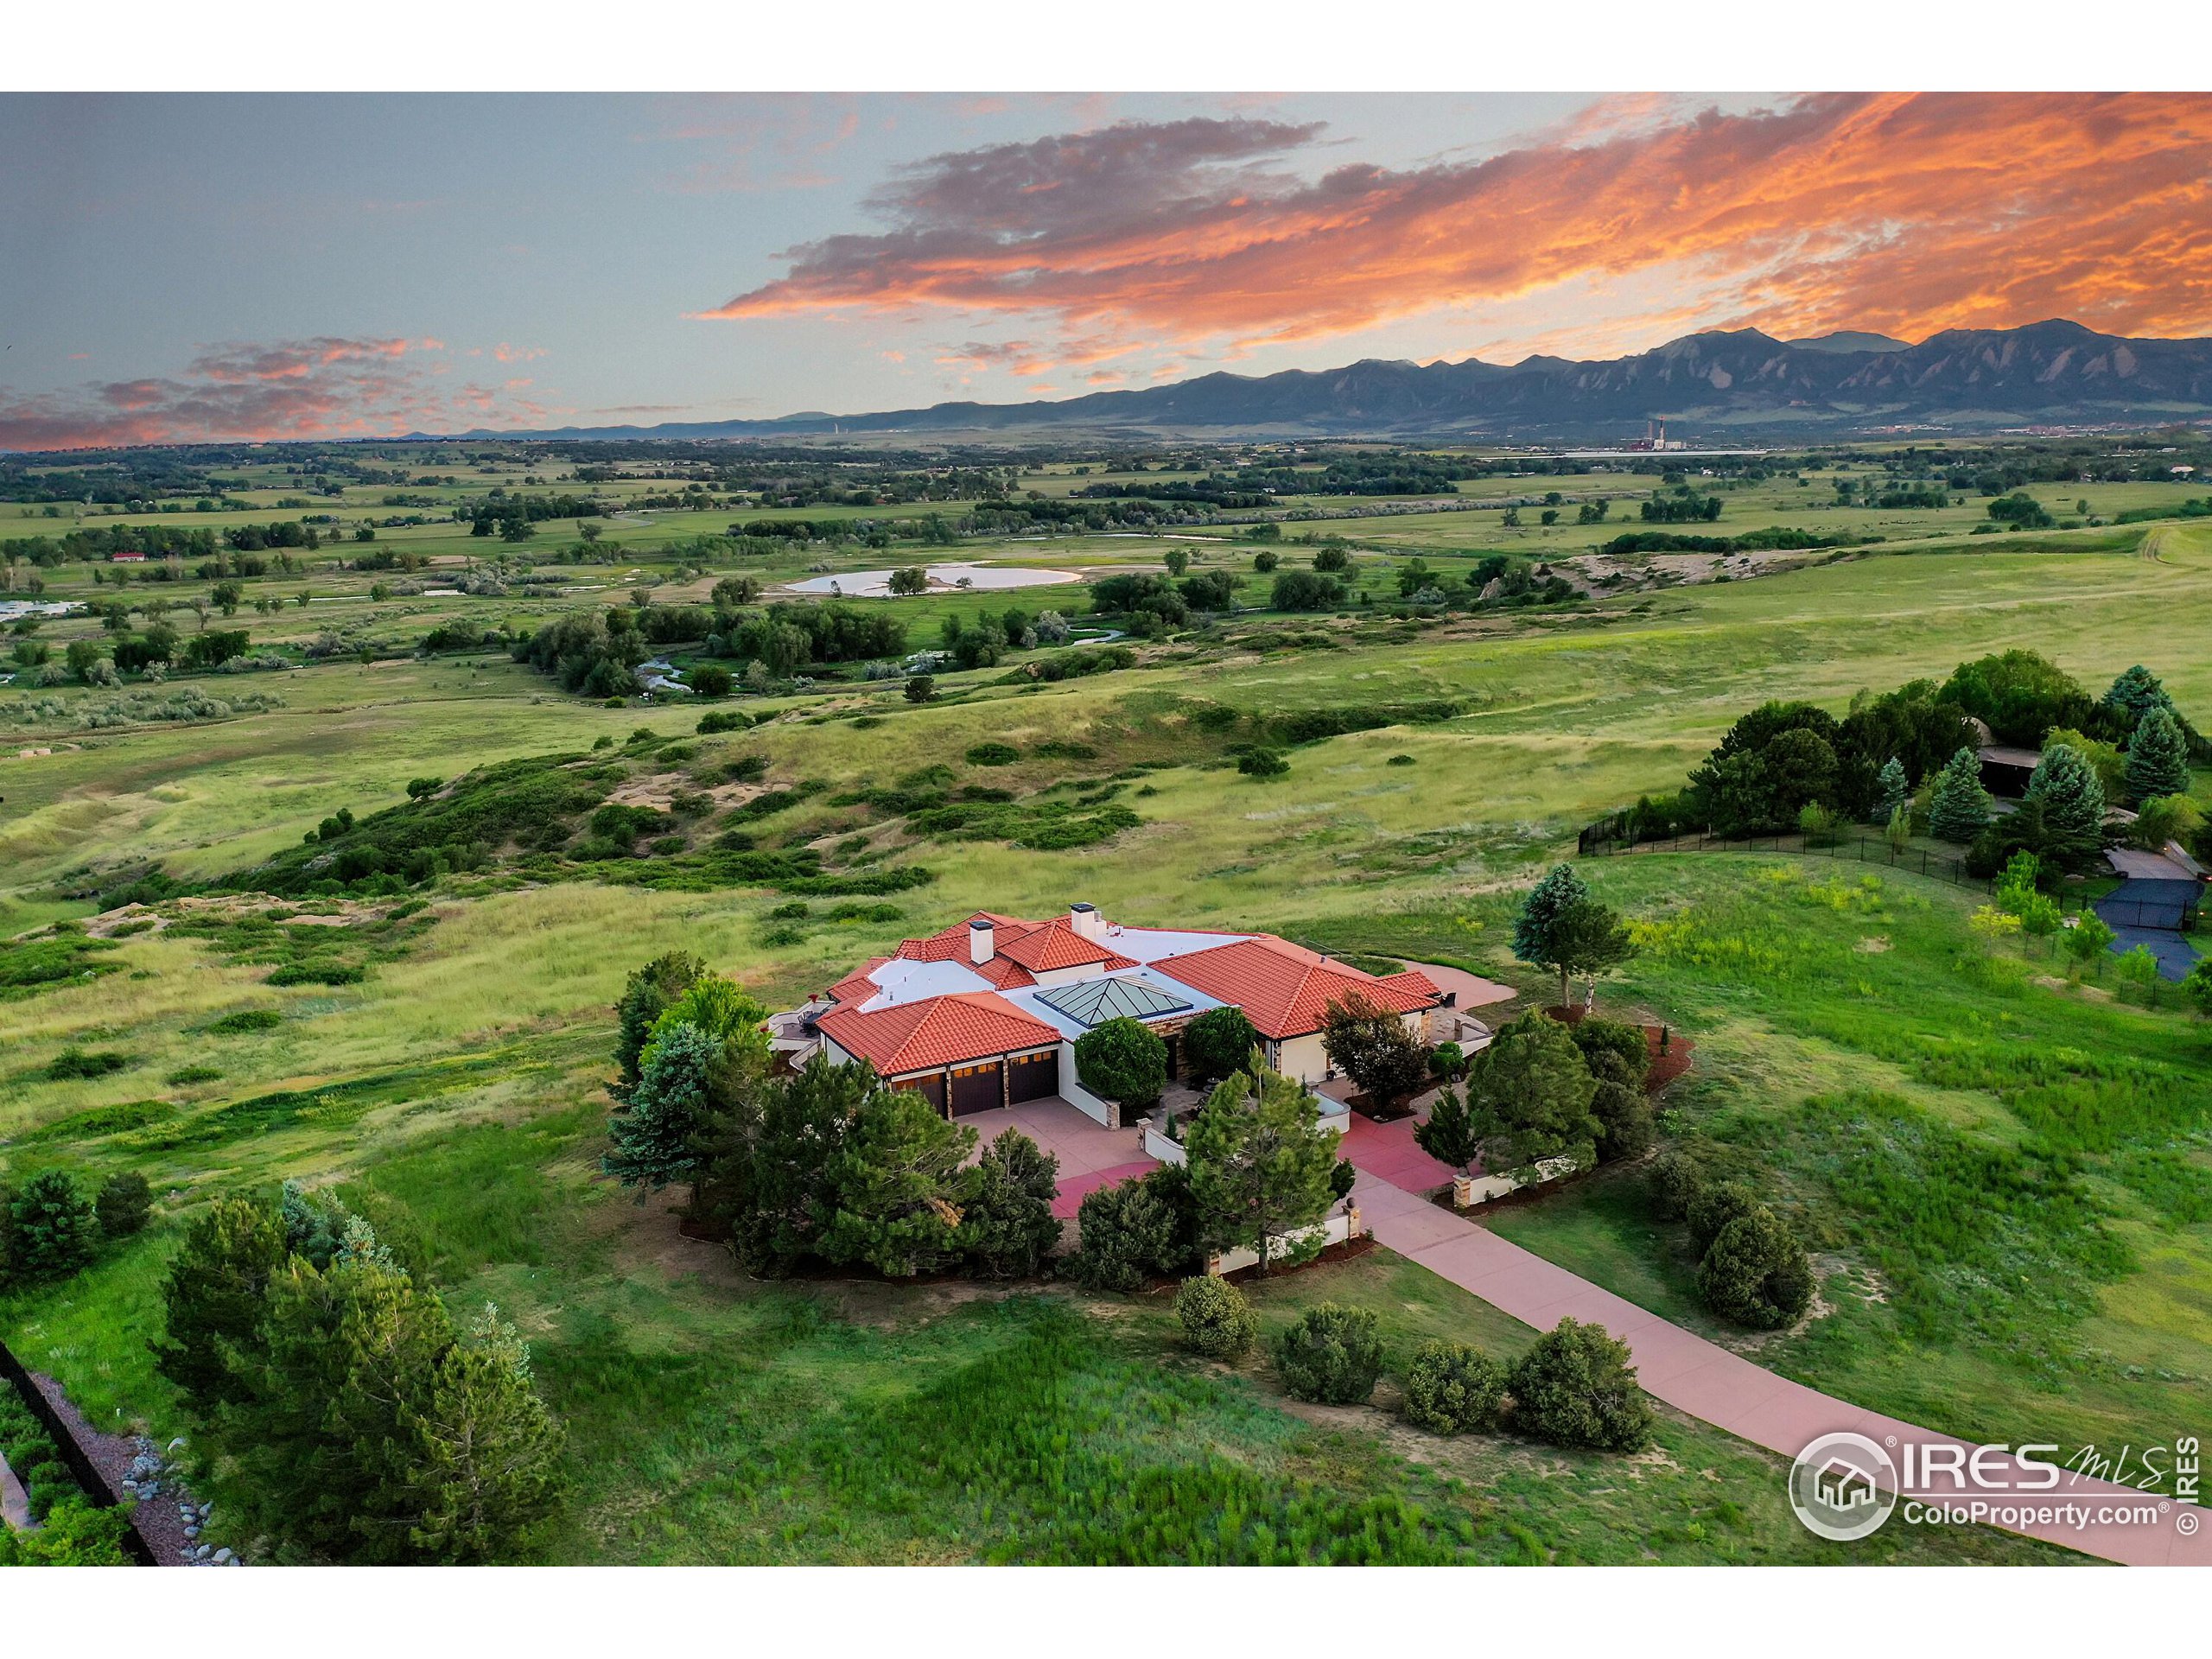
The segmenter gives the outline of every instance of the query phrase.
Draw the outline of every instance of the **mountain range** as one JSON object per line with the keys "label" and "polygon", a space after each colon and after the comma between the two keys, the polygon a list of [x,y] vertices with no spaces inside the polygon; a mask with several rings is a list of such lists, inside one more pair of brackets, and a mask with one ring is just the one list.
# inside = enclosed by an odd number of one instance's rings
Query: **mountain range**
{"label": "mountain range", "polygon": [[1920,429],[1964,433],[2027,426],[2145,426],[2212,419],[2212,339],[2128,339],[2056,319],[2011,329],[1948,329],[1916,344],[1859,332],[1785,341],[1754,329],[1695,333],[1647,352],[1603,361],[1535,356],[1514,365],[1367,359],[1328,371],[1287,371],[1255,378],[1219,372],[1154,388],[1009,404],[952,402],[917,409],[844,416],[811,412],[778,418],[462,435],[620,439],[787,438],[843,434],[1068,433],[1435,437],[1615,442],[1641,435],[1645,421],[1664,419],[1670,440],[1721,442]]}

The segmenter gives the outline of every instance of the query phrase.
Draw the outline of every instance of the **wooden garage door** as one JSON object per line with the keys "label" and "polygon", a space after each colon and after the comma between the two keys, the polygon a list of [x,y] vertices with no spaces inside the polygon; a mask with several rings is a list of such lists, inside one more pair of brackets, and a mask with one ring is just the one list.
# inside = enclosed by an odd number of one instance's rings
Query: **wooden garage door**
{"label": "wooden garage door", "polygon": [[954,1068],[951,1074],[951,1113],[957,1116],[998,1108],[1003,1103],[1001,1067],[1000,1061],[994,1060],[973,1065]]}
{"label": "wooden garage door", "polygon": [[1011,1102],[1017,1103],[1050,1096],[1058,1092],[1058,1055],[1056,1050],[1032,1056],[1015,1057],[1007,1062],[1008,1097]]}
{"label": "wooden garage door", "polygon": [[944,1111],[945,1096],[944,1078],[941,1073],[931,1073],[925,1075],[900,1081],[895,1085],[898,1089],[918,1093],[934,1108],[940,1112]]}

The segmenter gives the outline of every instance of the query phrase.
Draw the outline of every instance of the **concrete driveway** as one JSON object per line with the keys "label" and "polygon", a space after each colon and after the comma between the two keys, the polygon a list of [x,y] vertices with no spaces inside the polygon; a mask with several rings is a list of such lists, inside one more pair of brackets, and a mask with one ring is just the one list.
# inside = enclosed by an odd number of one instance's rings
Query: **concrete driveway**
{"label": "concrete driveway", "polygon": [[1156,1162],[1143,1153],[1136,1129],[1107,1129],[1065,1100],[1055,1096],[963,1116],[957,1122],[977,1131],[979,1147],[1009,1127],[1017,1129],[1058,1160],[1059,1182],[1052,1211],[1065,1220],[1075,1215],[1083,1197],[1090,1192],[1149,1173]]}

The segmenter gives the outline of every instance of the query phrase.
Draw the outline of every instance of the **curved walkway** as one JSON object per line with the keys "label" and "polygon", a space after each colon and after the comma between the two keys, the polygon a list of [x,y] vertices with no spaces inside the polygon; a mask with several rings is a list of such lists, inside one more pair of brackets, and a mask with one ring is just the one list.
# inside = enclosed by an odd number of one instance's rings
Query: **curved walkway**
{"label": "curved walkway", "polygon": [[[1599,1324],[1629,1344],[1644,1390],[1677,1409],[1789,1459],[1826,1432],[1852,1430],[1889,1443],[1971,1445],[1856,1407],[1784,1379],[1363,1169],[1353,1193],[1376,1239],[1532,1327],[1549,1331],[1563,1316]],[[2182,1536],[2174,1522],[2186,1511],[2177,1509],[2154,1525],[2035,1523],[2008,1529],[2108,1560],[2133,1565],[2212,1565],[2212,1535]],[[2023,1492],[2022,1502],[2140,1504],[2156,1497],[2103,1482],[2069,1478],[2060,1488],[2045,1493]],[[2011,1458],[1983,1459],[2005,1473]]]}

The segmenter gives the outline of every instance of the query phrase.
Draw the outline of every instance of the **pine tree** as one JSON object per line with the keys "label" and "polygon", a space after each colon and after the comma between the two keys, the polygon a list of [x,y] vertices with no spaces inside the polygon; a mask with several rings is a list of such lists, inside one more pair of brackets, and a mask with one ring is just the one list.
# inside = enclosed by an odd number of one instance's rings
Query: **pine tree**
{"label": "pine tree", "polygon": [[1993,812],[1992,799],[1980,784],[1979,760],[1974,749],[1962,746],[1942,771],[1930,799],[1929,830],[1937,838],[1961,845],[1971,842],[1986,828]]}
{"label": "pine tree", "polygon": [[79,1190],[73,1179],[63,1170],[48,1170],[30,1177],[13,1195],[0,1219],[0,1260],[11,1277],[22,1280],[65,1277],[78,1272],[91,1260],[97,1233],[92,1205]]}
{"label": "pine tree", "polygon": [[1018,1130],[1009,1127],[988,1145],[977,1162],[963,1173],[958,1198],[961,1218],[955,1243],[961,1253],[980,1272],[997,1278],[1027,1276],[1036,1273],[1045,1255],[1058,1242],[1061,1228],[1052,1210],[1058,1189],[1058,1160]]}
{"label": "pine tree", "polygon": [[2163,709],[2171,713],[2173,706],[2158,677],[2141,664],[2135,664],[2117,677],[2101,700],[2102,706],[2117,713],[2125,724],[2132,728],[2153,709]]}
{"label": "pine tree", "polygon": [[269,1282],[286,1261],[284,1237],[278,1217],[267,1205],[232,1198],[221,1198],[191,1224],[164,1281],[165,1337],[153,1345],[158,1371],[180,1389],[188,1407],[205,1421],[225,1402],[243,1397],[242,1370],[261,1350],[261,1324]]}
{"label": "pine tree", "polygon": [[533,1389],[527,1348],[512,1325],[500,1321],[496,1306],[488,1302],[464,1342],[451,1345],[439,1361],[426,1405],[408,1416],[423,1452],[414,1472],[416,1520],[408,1535],[413,1558],[443,1564],[483,1564],[512,1560],[526,1552],[533,1534],[559,1509],[566,1492],[560,1461],[563,1433]]}
{"label": "pine tree", "polygon": [[696,1139],[706,1125],[710,1104],[710,1073],[723,1052],[721,1042],[694,1025],[683,1023],[659,1027],[643,1053],[639,1078],[626,1104],[612,1115],[608,1134],[610,1148],[601,1160],[602,1171],[638,1191],[638,1203],[671,1183],[691,1179],[697,1170]]}
{"label": "pine tree", "polygon": [[2137,804],[2156,798],[2185,793],[2190,786],[2187,744],[2178,721],[2167,707],[2153,707],[2139,720],[2127,749],[2125,778],[2128,795]]}
{"label": "pine tree", "polygon": [[976,1144],[975,1130],[947,1121],[918,1094],[876,1083],[856,1108],[836,1150],[825,1160],[823,1174],[832,1213],[819,1248],[825,1259],[839,1264],[862,1262],[893,1278],[941,1268],[957,1255],[956,1232],[963,1216],[955,1204],[965,1159]]}
{"label": "pine tree", "polygon": [[1908,805],[1911,793],[1911,786],[1904,767],[1900,760],[1893,756],[1884,763],[1876,778],[1875,809],[1871,822],[1885,826],[1900,808]]}
{"label": "pine tree", "polygon": [[1214,1090],[1186,1132],[1189,1178],[1203,1244],[1213,1249],[1243,1245],[1256,1251],[1262,1275],[1270,1265],[1273,1239],[1298,1232],[1323,1220],[1336,1200],[1332,1183],[1337,1158],[1336,1137],[1319,1126],[1313,1098],[1301,1084],[1266,1068],[1234,1075]]}
{"label": "pine tree", "polygon": [[1560,1156],[1572,1156],[1579,1168],[1589,1168],[1596,1161],[1596,1141],[1605,1128],[1590,1109],[1597,1084],[1567,1027],[1545,1014],[1526,1014],[1500,1028],[1490,1045],[1478,1053],[1469,1069],[1467,1092],[1477,1125],[1487,1137],[1497,1139],[1498,1155],[1490,1167],[1520,1172],[1524,1179],[1539,1162]]}
{"label": "pine tree", "polygon": [[2090,762],[2074,747],[2062,743],[2047,749],[2033,773],[2024,798],[2040,806],[2045,830],[2054,848],[2093,849],[2101,843],[2106,805],[2103,789]]}

